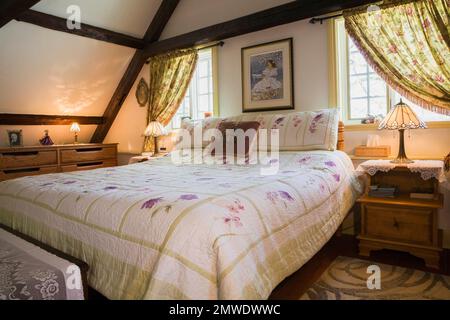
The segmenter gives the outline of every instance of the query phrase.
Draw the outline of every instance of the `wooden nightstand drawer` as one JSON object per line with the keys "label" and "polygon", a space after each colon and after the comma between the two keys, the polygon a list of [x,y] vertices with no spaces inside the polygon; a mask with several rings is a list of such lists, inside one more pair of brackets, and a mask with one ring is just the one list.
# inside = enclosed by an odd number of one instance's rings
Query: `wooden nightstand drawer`
{"label": "wooden nightstand drawer", "polygon": [[47,165],[57,165],[57,150],[49,150],[47,151],[23,151],[5,152],[0,154],[0,168],[4,169],[27,167]]}
{"label": "wooden nightstand drawer", "polygon": [[39,175],[43,174],[56,173],[58,172],[58,167],[56,166],[50,166],[52,167],[31,168],[21,169],[17,169],[1,170],[0,173],[0,181],[1,181],[18,178],[28,176]]}
{"label": "wooden nightstand drawer", "polygon": [[91,162],[81,163],[69,165],[62,166],[62,172],[82,171],[109,167],[116,166],[118,162],[114,159],[111,160],[95,161]]}
{"label": "wooden nightstand drawer", "polygon": [[395,240],[410,243],[429,245],[433,244],[433,210],[427,208],[399,207],[389,206],[391,207],[366,204],[364,217],[365,221],[365,234],[370,237]]}
{"label": "wooden nightstand drawer", "polygon": [[93,147],[89,148],[83,147],[78,148],[61,150],[61,163],[71,163],[80,162],[101,160],[110,159],[116,159],[117,155],[116,154],[116,147]]}

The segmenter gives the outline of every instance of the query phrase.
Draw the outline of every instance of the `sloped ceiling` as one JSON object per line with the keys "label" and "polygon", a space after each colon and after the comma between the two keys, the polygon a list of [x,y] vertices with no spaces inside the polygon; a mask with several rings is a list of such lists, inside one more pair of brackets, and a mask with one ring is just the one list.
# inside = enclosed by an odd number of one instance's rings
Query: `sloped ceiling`
{"label": "sloped ceiling", "polygon": [[89,24],[109,30],[118,32],[132,36],[142,38],[162,0],[42,0],[31,9],[61,17],[66,17],[66,11],[68,6],[73,5],[78,5],[81,9],[83,22]]}
{"label": "sloped ceiling", "polygon": [[[0,112],[13,113],[79,115],[101,116],[126,68],[135,50],[129,48],[42,28],[22,22],[12,21],[0,29]],[[61,17],[67,17],[66,8],[73,4],[81,6],[82,22],[142,38],[162,0],[45,0],[37,4],[33,9]]]}
{"label": "sloped ceiling", "polygon": [[212,25],[227,21],[253,13],[267,9],[293,1],[294,0],[181,0],[171,18],[166,26],[160,39],[165,39]]}

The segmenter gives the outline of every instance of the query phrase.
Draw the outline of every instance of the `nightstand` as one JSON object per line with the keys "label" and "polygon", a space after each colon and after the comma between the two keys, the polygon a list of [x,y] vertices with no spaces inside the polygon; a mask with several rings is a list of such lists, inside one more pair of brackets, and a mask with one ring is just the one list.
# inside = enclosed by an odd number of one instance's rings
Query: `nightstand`
{"label": "nightstand", "polygon": [[[440,254],[442,250],[442,241],[438,228],[438,209],[443,207],[443,195],[438,193],[439,180],[445,179],[442,161],[416,161],[411,164],[394,164],[387,160],[371,160],[363,163],[357,168],[358,172],[367,174],[369,181],[365,194],[357,201],[361,208],[361,231],[359,237],[359,253],[363,256],[369,256],[371,251],[385,249],[404,251],[424,259],[427,267],[439,268]],[[369,195],[369,186],[375,185],[385,187],[394,187],[398,190],[393,197],[381,197]],[[432,199],[425,199],[411,198],[411,193],[427,194]]]}

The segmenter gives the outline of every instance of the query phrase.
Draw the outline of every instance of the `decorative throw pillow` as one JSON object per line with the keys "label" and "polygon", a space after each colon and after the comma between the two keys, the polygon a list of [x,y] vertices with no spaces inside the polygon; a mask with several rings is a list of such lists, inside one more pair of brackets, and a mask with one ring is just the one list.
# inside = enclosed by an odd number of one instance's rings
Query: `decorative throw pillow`
{"label": "decorative throw pillow", "polygon": [[[258,130],[260,126],[259,122],[253,121],[243,121],[239,122],[231,121],[223,121],[219,123],[217,130],[222,134],[222,143],[223,147],[222,152],[224,162],[229,162],[234,160],[235,158],[240,159],[244,159],[248,163],[252,152],[257,141]],[[214,139],[210,146],[211,150],[210,154],[215,157],[216,153]],[[227,139],[227,135],[232,134],[233,139]]]}
{"label": "decorative throw pillow", "polygon": [[[184,119],[181,124],[181,129],[187,130],[191,137],[191,148],[199,148],[195,144],[195,138],[194,134],[196,130],[201,128],[202,132],[202,141],[198,143],[203,149],[209,145],[211,141],[206,138],[206,134],[207,130],[212,129],[217,129],[220,123],[226,121],[238,121],[240,118],[240,116],[236,116],[234,117],[221,118],[217,117],[211,117],[204,119],[195,121],[190,119]],[[176,141],[180,142],[182,138],[179,134]]]}

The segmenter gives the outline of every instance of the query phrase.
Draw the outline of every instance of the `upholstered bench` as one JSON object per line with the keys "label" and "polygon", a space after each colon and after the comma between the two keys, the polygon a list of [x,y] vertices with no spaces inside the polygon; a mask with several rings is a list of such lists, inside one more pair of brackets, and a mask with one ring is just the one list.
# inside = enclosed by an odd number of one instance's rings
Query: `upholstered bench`
{"label": "upholstered bench", "polygon": [[49,247],[19,233],[3,226],[0,226],[0,300],[83,300],[87,294],[86,272],[88,268],[87,264]]}

